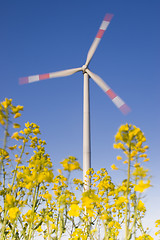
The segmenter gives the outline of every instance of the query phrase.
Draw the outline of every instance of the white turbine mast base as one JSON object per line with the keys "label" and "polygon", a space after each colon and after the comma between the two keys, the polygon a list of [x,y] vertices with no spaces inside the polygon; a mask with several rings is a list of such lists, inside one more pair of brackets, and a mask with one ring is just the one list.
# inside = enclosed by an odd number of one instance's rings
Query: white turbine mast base
{"label": "white turbine mast base", "polygon": [[52,78],[63,77],[71,75],[77,72],[82,71],[84,76],[84,94],[83,99],[84,97],[83,108],[83,173],[84,191],[86,191],[90,189],[90,180],[89,175],[86,175],[86,173],[91,167],[91,160],[90,127],[90,111],[89,88],[89,77],[91,77],[96,83],[109,97],[116,106],[123,114],[127,114],[130,110],[130,109],[118,95],[102,80],[99,76],[92,72],[88,69],[88,66],[98,46],[102,37],[110,22],[113,16],[112,14],[106,14],[104,19],[101,24],[98,32],[88,52],[86,62],[82,67],[69,69],[61,71],[44,74],[36,75],[25,77],[19,79],[19,83],[22,84],[30,83]]}

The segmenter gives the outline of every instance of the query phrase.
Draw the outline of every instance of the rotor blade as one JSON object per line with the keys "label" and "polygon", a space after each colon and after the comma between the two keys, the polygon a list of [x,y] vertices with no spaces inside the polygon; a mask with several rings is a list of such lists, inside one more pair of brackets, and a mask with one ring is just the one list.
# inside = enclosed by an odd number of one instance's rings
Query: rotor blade
{"label": "rotor blade", "polygon": [[93,73],[88,69],[86,69],[86,71],[89,75],[97,84],[109,97],[116,106],[122,113],[126,115],[127,114],[131,111],[130,109],[125,103],[111,88],[97,75]]}
{"label": "rotor blade", "polygon": [[113,14],[111,14],[107,13],[104,18],[102,22],[98,32],[95,39],[94,40],[88,52],[87,59],[85,65],[88,66],[89,62],[90,62],[93,55],[96,50],[97,47],[102,37],[110,22],[113,16]]}
{"label": "rotor blade", "polygon": [[80,68],[76,68],[60,71],[55,72],[51,73],[36,75],[25,77],[20,78],[19,80],[19,84],[23,84],[30,83],[38,81],[47,79],[52,78],[62,77],[71,75],[79,71],[83,71],[82,70],[81,66]]}

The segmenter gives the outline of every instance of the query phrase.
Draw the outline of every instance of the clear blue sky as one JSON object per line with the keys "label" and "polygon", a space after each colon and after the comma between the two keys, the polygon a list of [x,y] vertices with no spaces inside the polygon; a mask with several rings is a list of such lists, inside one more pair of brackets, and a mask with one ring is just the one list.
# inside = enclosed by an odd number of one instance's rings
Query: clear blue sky
{"label": "clear blue sky", "polygon": [[128,122],[140,127],[147,139],[147,143],[150,147],[148,154],[151,160],[146,165],[151,171],[153,188],[149,190],[145,201],[149,209],[148,218],[151,222],[160,217],[159,203],[160,199],[160,159],[159,155],[160,137],[160,66],[160,1],[138,0],[131,1],[123,0],[101,0],[97,1],[85,0],[78,1],[34,0],[10,0],[0,1],[0,27],[1,31],[0,44],[0,67],[1,80],[0,97],[1,102],[5,97],[13,98],[15,104],[19,104],[24,106],[22,122],[34,122],[40,125],[43,139],[47,140],[47,150],[53,159],[54,169],[58,168],[61,160],[70,155],[77,156],[82,166],[82,128],[83,76],[81,72],[69,77],[52,79],[20,86],[17,78],[30,75],[47,73],[74,67],[81,67],[85,62],[86,56],[91,44],[95,37],[105,13],[113,13],[114,17],[103,37],[89,66],[91,70],[97,74],[131,107],[132,111],[129,115],[123,116],[110,100],[94,82],[90,79],[91,123],[91,130],[92,166],[95,170],[105,166],[117,184],[124,175],[124,172],[111,172],[110,167],[113,163],[119,166],[115,158],[121,153],[113,148],[114,137],[119,126]]}

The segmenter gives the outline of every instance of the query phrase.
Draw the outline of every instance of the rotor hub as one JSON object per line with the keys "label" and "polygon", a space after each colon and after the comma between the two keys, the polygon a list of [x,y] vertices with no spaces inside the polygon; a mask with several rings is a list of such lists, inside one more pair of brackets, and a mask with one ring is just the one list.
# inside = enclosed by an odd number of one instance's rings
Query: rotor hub
{"label": "rotor hub", "polygon": [[85,65],[83,65],[82,68],[83,73],[85,73],[85,71],[87,68],[87,66]]}

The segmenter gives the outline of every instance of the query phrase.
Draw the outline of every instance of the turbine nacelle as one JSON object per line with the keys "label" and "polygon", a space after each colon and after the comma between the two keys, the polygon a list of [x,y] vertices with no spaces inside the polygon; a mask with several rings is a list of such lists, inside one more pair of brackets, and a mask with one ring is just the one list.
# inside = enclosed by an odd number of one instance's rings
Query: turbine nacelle
{"label": "turbine nacelle", "polygon": [[83,65],[82,67],[83,75],[85,73],[87,68],[88,68],[87,65]]}

